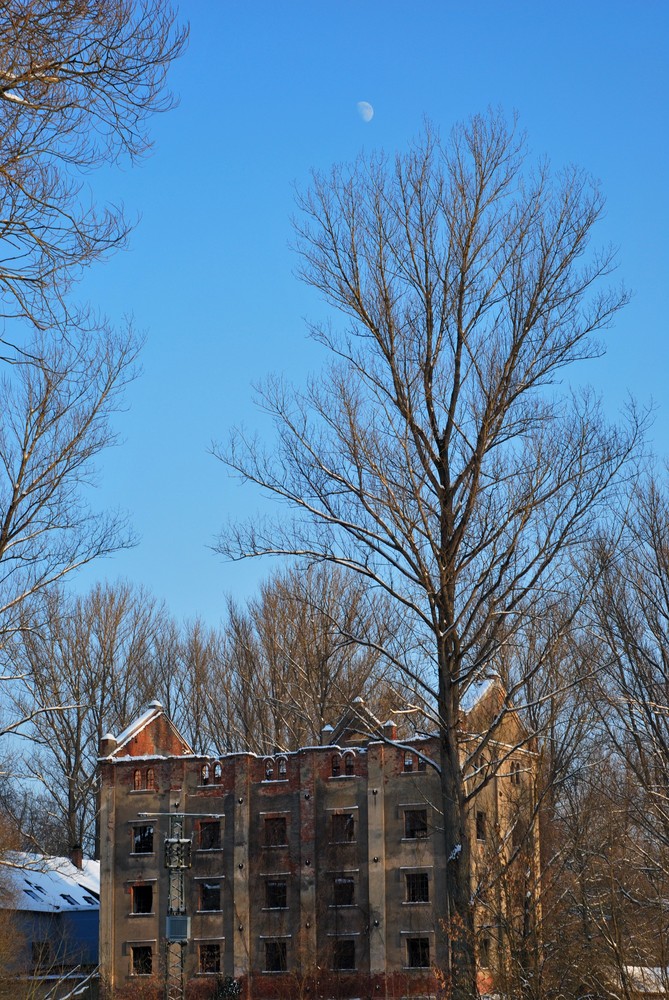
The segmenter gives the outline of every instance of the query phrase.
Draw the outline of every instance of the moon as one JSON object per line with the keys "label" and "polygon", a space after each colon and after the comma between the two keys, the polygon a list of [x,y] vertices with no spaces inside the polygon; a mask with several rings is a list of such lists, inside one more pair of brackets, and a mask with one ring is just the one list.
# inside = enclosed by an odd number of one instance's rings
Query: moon
{"label": "moon", "polygon": [[366,123],[370,122],[374,115],[374,109],[372,105],[366,101],[359,101],[357,104],[357,110],[362,120]]}

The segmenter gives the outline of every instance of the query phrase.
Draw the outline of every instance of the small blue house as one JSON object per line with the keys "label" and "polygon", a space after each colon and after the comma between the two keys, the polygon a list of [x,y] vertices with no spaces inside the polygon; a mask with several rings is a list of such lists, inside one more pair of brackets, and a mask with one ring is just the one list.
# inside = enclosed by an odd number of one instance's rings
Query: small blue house
{"label": "small blue house", "polygon": [[17,976],[53,982],[58,980],[81,981],[97,970],[99,947],[99,895],[100,887],[99,862],[75,857],[77,863],[67,858],[49,857],[21,852],[6,852],[0,860],[0,907],[14,911],[17,951],[14,964]]}

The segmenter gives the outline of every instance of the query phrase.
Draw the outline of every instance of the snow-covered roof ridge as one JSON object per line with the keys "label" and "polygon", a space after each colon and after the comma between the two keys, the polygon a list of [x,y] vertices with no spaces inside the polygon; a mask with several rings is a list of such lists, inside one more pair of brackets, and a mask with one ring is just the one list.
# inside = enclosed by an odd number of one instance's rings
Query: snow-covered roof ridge
{"label": "snow-covered roof ridge", "polygon": [[484,674],[480,674],[469,681],[460,696],[460,709],[467,714],[474,710],[493,689],[495,686],[503,688],[503,683],[501,678],[498,673],[488,670]]}
{"label": "snow-covered roof ridge", "polygon": [[165,711],[161,702],[154,700],[149,705],[146,711],[131,723],[115,738],[117,750],[144,729],[147,725]]}
{"label": "snow-covered roof ridge", "polygon": [[84,858],[82,869],[78,868],[69,858],[46,856],[32,853],[11,851],[4,853],[0,859],[3,881],[7,892],[0,897],[0,908],[46,912],[86,911],[99,909],[100,879],[100,862]]}

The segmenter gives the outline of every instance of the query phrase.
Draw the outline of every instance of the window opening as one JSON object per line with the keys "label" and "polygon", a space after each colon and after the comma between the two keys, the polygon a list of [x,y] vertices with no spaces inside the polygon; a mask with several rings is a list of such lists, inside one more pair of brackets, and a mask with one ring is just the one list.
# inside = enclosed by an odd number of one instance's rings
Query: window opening
{"label": "window opening", "polygon": [[200,821],[199,834],[199,850],[216,850],[221,848],[221,834],[220,821]]}
{"label": "window opening", "polygon": [[265,761],[265,780],[273,780],[274,768],[273,762],[271,758],[267,758]]}
{"label": "window opening", "polygon": [[480,941],[480,950],[479,960],[481,968],[490,968],[490,938],[487,936],[483,936]]}
{"label": "window opening", "polygon": [[332,755],[331,766],[331,773],[333,777],[338,777],[341,773],[341,758],[339,754]]}
{"label": "window opening", "polygon": [[287,846],[287,822],[285,817],[265,818],[265,846]]}
{"label": "window opening", "polygon": [[423,937],[407,938],[407,963],[410,968],[425,968],[430,966],[430,954],[429,939]]}
{"label": "window opening", "polygon": [[476,811],[476,837],[478,841],[486,841],[486,813],[483,811]]}
{"label": "window opening", "polygon": [[210,769],[208,764],[204,764],[201,769],[201,785],[208,785],[210,781]]}
{"label": "window opening", "polygon": [[413,754],[409,752],[405,752],[404,757],[404,772],[412,772],[413,770],[414,759]]}
{"label": "window opening", "polygon": [[425,772],[427,769],[427,762],[424,758],[419,756],[417,759],[417,768],[418,772]]}
{"label": "window opening", "polygon": [[265,941],[265,971],[272,972],[285,972],[287,969],[287,945],[285,941]]}
{"label": "window opening", "polygon": [[153,835],[154,831],[152,825],[142,825],[133,827],[133,853],[140,854],[149,853],[153,853]]}
{"label": "window opening", "polygon": [[133,975],[152,975],[152,949],[150,945],[132,946],[132,971]]}
{"label": "window opening", "polygon": [[336,877],[334,881],[333,902],[336,907],[354,905],[355,882],[353,878],[347,877]]}
{"label": "window opening", "polygon": [[200,911],[218,911],[221,909],[220,902],[220,882],[216,881],[204,881],[200,883]]}
{"label": "window opening", "polygon": [[287,772],[287,762],[285,757],[279,757],[277,762],[278,774],[278,779],[286,778]]}
{"label": "window opening", "polygon": [[355,822],[353,814],[348,813],[344,814],[334,814],[332,817],[332,841],[338,843],[355,841]]}
{"label": "window opening", "polygon": [[287,908],[287,884],[285,880],[268,880],[266,883],[266,908],[273,909],[283,909]]}
{"label": "window opening", "polygon": [[416,873],[406,873],[405,877],[406,881],[406,902],[429,902],[429,886],[428,875],[425,871]]}
{"label": "window opening", "polygon": [[137,885],[132,887],[132,912],[135,914],[148,914],[153,912],[153,887],[150,885]]}
{"label": "window opening", "polygon": [[151,790],[155,788],[155,773],[154,768],[151,767],[147,769],[146,780],[146,788]]}
{"label": "window opening", "polygon": [[214,943],[212,944],[201,944],[199,948],[199,970],[201,974],[219,974],[221,970],[220,967],[220,944]]}
{"label": "window opening", "polygon": [[135,769],[133,775],[133,789],[136,791],[141,790],[142,786],[142,779],[141,772],[139,769]]}
{"label": "window opening", "polygon": [[220,783],[222,779],[222,766],[220,762],[216,762],[214,766],[214,783]]}
{"label": "window opening", "polygon": [[405,810],[405,838],[410,839],[422,839],[428,837],[427,816],[427,809],[420,809],[416,810]]}
{"label": "window opening", "polygon": [[337,939],[334,944],[333,966],[334,970],[353,970],[356,968],[355,961],[355,941],[352,939]]}
{"label": "window opening", "polygon": [[355,773],[355,761],[353,753],[347,753],[344,758],[345,775],[349,776],[353,776]]}

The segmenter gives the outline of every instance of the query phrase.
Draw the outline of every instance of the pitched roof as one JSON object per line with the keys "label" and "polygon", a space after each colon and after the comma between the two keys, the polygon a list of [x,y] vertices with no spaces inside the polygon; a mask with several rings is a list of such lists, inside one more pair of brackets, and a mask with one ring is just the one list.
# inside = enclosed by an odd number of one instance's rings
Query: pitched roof
{"label": "pitched roof", "polygon": [[77,868],[69,858],[45,856],[23,852],[6,852],[0,860],[0,878],[3,890],[0,894],[0,908],[44,912],[91,911],[99,910],[100,878],[100,862],[84,858],[82,869]]}

